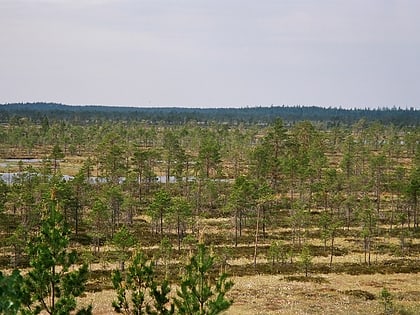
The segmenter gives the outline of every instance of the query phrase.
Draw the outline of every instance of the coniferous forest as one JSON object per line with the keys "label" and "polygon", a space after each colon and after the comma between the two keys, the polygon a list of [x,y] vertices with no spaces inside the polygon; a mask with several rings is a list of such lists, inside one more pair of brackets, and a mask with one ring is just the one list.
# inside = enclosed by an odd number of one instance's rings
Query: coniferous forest
{"label": "coniferous forest", "polygon": [[288,122],[295,122],[305,120],[321,122],[331,125],[340,124],[352,124],[362,119],[369,121],[378,121],[382,123],[400,126],[407,125],[418,125],[420,121],[419,111],[413,108],[404,109],[400,107],[369,109],[361,109],[325,108],[314,106],[283,106],[232,108],[188,108],[176,107],[150,108],[84,105],[72,106],[54,103],[17,103],[0,105],[0,122],[5,122],[17,117],[26,117],[39,122],[45,117],[51,120],[60,120],[78,123],[109,120],[144,121],[152,123],[184,124],[188,122],[200,122],[205,124],[213,122],[235,124],[241,123],[248,124],[263,124],[272,123],[278,116]]}
{"label": "coniferous forest", "polygon": [[353,109],[275,106],[237,109],[131,108],[32,103],[0,105],[0,314],[107,314],[111,312],[129,314],[291,314],[318,312],[345,314],[418,314],[420,299],[420,111],[413,109]]}

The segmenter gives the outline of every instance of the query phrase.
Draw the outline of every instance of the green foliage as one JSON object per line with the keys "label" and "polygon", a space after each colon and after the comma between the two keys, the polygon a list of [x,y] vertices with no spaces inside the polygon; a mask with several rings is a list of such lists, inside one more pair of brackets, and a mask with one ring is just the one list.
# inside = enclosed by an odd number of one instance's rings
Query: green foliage
{"label": "green foliage", "polygon": [[155,276],[154,263],[147,260],[142,252],[137,252],[128,268],[126,275],[117,270],[113,273],[112,282],[117,294],[117,299],[112,302],[112,306],[117,313],[141,315],[142,314],[149,314],[156,315],[160,314],[167,315],[174,314],[174,305],[170,301],[168,297],[170,290],[169,282],[165,279],[160,286],[156,283]]}
{"label": "green foliage", "polygon": [[[416,165],[416,166],[411,172],[408,185],[406,191],[406,193],[409,199],[412,203],[416,204],[420,201],[417,200],[420,199],[420,165]],[[418,161],[417,164],[420,164]],[[420,161],[419,157],[418,160]],[[420,154],[417,155],[420,156]]]}
{"label": "green foliage", "polygon": [[320,216],[318,224],[321,230],[321,238],[324,244],[324,251],[326,248],[326,242],[331,239],[330,252],[330,269],[332,266],[333,259],[334,253],[334,243],[335,237],[337,230],[341,225],[341,221],[337,219],[336,215],[330,211],[323,211]]}
{"label": "green foliage", "polygon": [[119,256],[121,268],[122,271],[124,271],[124,263],[127,258],[128,258],[127,251],[127,250],[135,244],[135,241],[132,235],[126,226],[122,226],[114,235],[113,239],[112,240],[113,245],[116,246],[119,252]]}
{"label": "green foliage", "polygon": [[154,198],[152,202],[149,206],[148,209],[148,213],[151,217],[155,224],[160,226],[160,234],[163,235],[163,222],[164,216],[170,212],[172,202],[170,194],[166,191],[164,190],[160,190],[155,193]]}
{"label": "green foliage", "polygon": [[178,240],[178,249],[180,249],[182,239],[187,226],[192,220],[192,206],[185,197],[173,197],[172,200],[172,205],[169,214],[169,218],[176,223]]}
{"label": "green foliage", "polygon": [[22,290],[23,278],[18,270],[14,270],[11,275],[4,275],[0,270],[0,314],[10,315],[17,314],[24,296],[24,292]]}
{"label": "green foliage", "polygon": [[216,137],[215,133],[204,130],[201,136],[201,140],[198,155],[198,165],[200,168],[200,174],[202,177],[209,178],[212,173],[220,171],[218,169],[221,162],[221,145]]}
{"label": "green foliage", "polygon": [[357,215],[361,226],[361,232],[360,232],[364,242],[365,262],[370,265],[371,261],[370,259],[371,249],[371,245],[373,237],[375,234],[377,223],[377,213],[372,209],[371,205],[371,201],[366,197],[361,201],[358,211]]}
{"label": "green foliage", "polygon": [[248,209],[254,205],[255,205],[256,201],[258,197],[258,188],[255,182],[244,176],[239,176],[241,177],[236,178],[233,186],[232,191],[229,197],[229,204],[234,208],[241,208]]}
{"label": "green foliage", "polygon": [[0,215],[4,210],[4,206],[7,200],[7,195],[9,191],[9,187],[6,184],[1,178],[0,180]]}
{"label": "green foliage", "polygon": [[381,291],[379,295],[380,301],[384,308],[384,314],[389,315],[394,313],[393,298],[392,294],[384,287]]}
{"label": "green foliage", "polygon": [[72,225],[77,234],[78,224],[78,218],[80,207],[79,201],[70,183],[61,178],[61,175],[58,175],[51,178],[50,182],[48,184],[55,187],[55,193],[59,208],[63,209],[63,213],[65,222]]}
{"label": "green foliage", "polygon": [[308,210],[300,203],[296,203],[291,211],[291,215],[288,219],[289,224],[292,229],[292,240],[294,245],[297,239],[299,245],[300,245],[305,235],[306,229],[310,222],[310,214]]}
{"label": "green foliage", "polygon": [[178,314],[186,314],[190,315],[195,314],[200,315],[217,314],[229,308],[233,302],[225,297],[226,293],[234,286],[232,281],[227,280],[227,275],[223,274],[217,279],[215,284],[212,284],[211,274],[214,260],[214,256],[208,253],[208,249],[203,244],[199,244],[197,254],[191,257],[190,262],[185,268],[185,274],[181,283],[180,288],[177,292],[177,298],[174,300],[177,307]]}
{"label": "green foliage", "polygon": [[136,148],[131,159],[132,160],[133,168],[137,175],[139,184],[139,196],[141,199],[143,182],[150,182],[156,176],[153,170],[153,166],[154,162],[158,158],[159,154],[153,150],[141,150]]}
{"label": "green foliage", "polygon": [[217,314],[229,308],[232,302],[224,296],[233,287],[233,282],[227,280],[227,274],[222,274],[218,279],[214,280],[212,276],[212,270],[215,257],[209,254],[207,249],[203,244],[199,244],[197,253],[191,257],[189,264],[185,266],[185,274],[177,292],[177,297],[172,300],[170,297],[171,289],[168,280],[163,280],[160,285],[156,279],[155,262],[147,260],[142,251],[135,254],[126,274],[117,269],[113,274],[112,281],[117,294],[117,299],[112,302],[112,306],[116,312],[124,314],[151,314],[156,315],[160,314],[167,315],[174,314],[176,309],[177,314],[202,315],[213,314]]}
{"label": "green foliage", "polygon": [[115,234],[115,230],[118,225],[121,211],[121,207],[123,203],[124,199],[121,185],[115,184],[109,184],[104,191],[104,199],[106,200],[109,207],[111,211],[110,213],[111,225],[111,235]]}
{"label": "green foliage", "polygon": [[255,166],[252,168],[254,173],[257,173],[257,178],[261,177],[258,173],[263,174],[265,178],[270,180],[269,181],[275,191],[279,188],[279,176],[283,171],[283,167],[285,162],[286,152],[289,140],[283,122],[280,118],[276,118],[273,124],[269,129],[267,134],[264,138],[262,144],[256,148],[253,155]]}
{"label": "green foliage", "polygon": [[300,256],[300,260],[299,262],[303,269],[304,269],[305,275],[307,278],[309,269],[312,264],[312,257],[308,246],[303,246],[301,252]]}
{"label": "green foliage", "polygon": [[124,175],[126,170],[125,159],[125,149],[123,146],[124,142],[120,135],[115,132],[110,133],[106,134],[102,142],[98,145],[97,150],[101,154],[98,156],[99,168],[103,174],[111,183],[115,184],[119,183],[119,179]]}
{"label": "green foliage", "polygon": [[277,263],[281,261],[283,264],[286,260],[287,256],[283,242],[279,241],[272,241],[268,250],[268,251],[267,255],[269,260],[271,260],[273,266],[275,262]]}
{"label": "green foliage", "polygon": [[187,223],[190,218],[191,218],[192,212],[192,207],[190,203],[186,198],[182,197],[176,197],[172,198],[172,206],[170,210],[170,214],[178,221],[179,219],[179,223]]}
{"label": "green foliage", "polygon": [[168,271],[169,263],[172,253],[173,249],[172,244],[168,237],[164,237],[161,241],[160,243],[159,250],[159,258],[161,258],[165,267],[165,276],[169,275],[168,274]]}
{"label": "green foliage", "polygon": [[324,250],[326,246],[326,243],[330,237],[331,235],[331,231],[330,229],[331,225],[331,221],[332,219],[330,213],[326,212],[328,211],[323,211],[320,216],[319,218],[318,225],[321,231],[321,239],[323,240],[324,244]]}
{"label": "green foliage", "polygon": [[[53,195],[52,201],[47,202],[42,225],[39,235],[33,238],[28,246],[28,254],[30,258],[30,263],[31,269],[24,278],[24,284],[23,288],[25,297],[21,311],[25,314],[38,314],[44,311],[50,314],[68,314],[76,310],[76,297],[80,296],[84,291],[88,275],[88,269],[86,263],[78,269],[73,269],[77,259],[77,255],[75,251],[68,252],[69,238],[69,230],[64,221],[63,215],[56,209],[56,202]],[[90,312],[90,307],[78,311],[88,315]]]}
{"label": "green foliage", "polygon": [[108,208],[104,202],[100,199],[95,199],[91,210],[88,215],[88,222],[91,227],[88,233],[93,239],[96,251],[99,251],[101,240],[106,239],[108,236],[110,228],[109,227],[110,216],[110,212]]}
{"label": "green foliage", "polygon": [[55,144],[50,155],[50,159],[52,159],[53,160],[54,174],[56,173],[58,166],[58,160],[63,159],[65,156],[62,150],[58,144]]}
{"label": "green foliage", "polygon": [[242,233],[242,224],[243,218],[250,210],[255,208],[260,197],[264,195],[265,191],[259,187],[256,182],[244,176],[240,176],[235,179],[227,204],[227,209],[231,211],[234,217],[235,221],[235,245],[239,244],[238,243],[238,232],[240,237]]}
{"label": "green foliage", "polygon": [[19,224],[16,228],[11,236],[6,239],[6,244],[13,247],[13,267],[18,267],[21,262],[21,256],[24,252],[27,241],[27,231],[23,225]]}
{"label": "green foliage", "polygon": [[112,243],[118,248],[120,252],[123,252],[135,244],[135,241],[132,235],[126,226],[122,226],[114,235]]}
{"label": "green foliage", "polygon": [[170,175],[174,174],[178,179],[182,178],[182,174],[186,157],[184,149],[181,147],[180,140],[179,136],[170,130],[163,133],[163,147],[165,152],[166,162],[166,174],[167,178],[166,181],[168,184]]}

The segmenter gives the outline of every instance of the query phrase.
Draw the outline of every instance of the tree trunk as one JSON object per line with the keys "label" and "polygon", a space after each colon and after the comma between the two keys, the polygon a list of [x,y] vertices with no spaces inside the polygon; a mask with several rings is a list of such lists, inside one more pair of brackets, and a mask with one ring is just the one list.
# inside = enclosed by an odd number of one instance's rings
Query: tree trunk
{"label": "tree trunk", "polygon": [[235,213],[235,247],[237,247],[238,243],[238,210],[236,210]]}
{"label": "tree trunk", "polygon": [[257,261],[257,252],[258,242],[259,224],[260,212],[260,208],[261,207],[257,206],[257,215],[256,228],[255,239],[254,256],[254,268],[256,268]]}
{"label": "tree trunk", "polygon": [[331,244],[330,259],[330,270],[332,267],[332,265],[334,253],[334,244],[335,234],[333,230],[331,237]]}
{"label": "tree trunk", "polygon": [[[51,313],[54,314],[55,312],[55,286],[54,282],[51,282]],[[53,280],[55,277],[55,265],[53,265],[52,268],[52,272]]]}
{"label": "tree trunk", "polygon": [[242,236],[242,212],[243,211],[239,210],[239,236]]}
{"label": "tree trunk", "polygon": [[181,242],[181,235],[180,222],[180,218],[178,214],[177,219],[177,227],[178,243],[178,251],[180,250]]}
{"label": "tree trunk", "polygon": [[160,211],[160,234],[163,235],[163,211]]}
{"label": "tree trunk", "polygon": [[79,208],[80,207],[76,206],[75,211],[75,234],[78,235],[79,227]]}
{"label": "tree trunk", "polygon": [[265,216],[265,208],[263,205],[262,210],[262,226],[263,238],[265,241],[266,235],[266,231]]}
{"label": "tree trunk", "polygon": [[364,261],[366,265],[367,262],[367,238],[365,235],[364,240]]}

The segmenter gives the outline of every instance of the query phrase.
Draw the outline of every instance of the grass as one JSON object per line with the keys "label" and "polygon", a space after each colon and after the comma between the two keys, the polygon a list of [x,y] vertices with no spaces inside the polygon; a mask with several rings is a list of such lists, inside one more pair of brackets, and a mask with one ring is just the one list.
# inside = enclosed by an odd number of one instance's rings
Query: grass
{"label": "grass", "polygon": [[334,273],[322,276],[323,281],[292,281],[286,277],[278,275],[266,275],[238,277],[234,279],[235,285],[230,295],[236,301],[226,314],[240,314],[244,315],[251,314],[381,314],[382,310],[377,300],[380,290],[385,286],[396,296],[406,296],[405,300],[399,300],[395,301],[408,310],[419,311],[418,298],[413,292],[420,292],[420,278],[418,274],[410,275],[404,274],[382,275],[361,275],[355,276]]}
{"label": "grass", "polygon": [[[220,219],[222,224],[217,224],[218,219],[201,220],[200,225],[205,232],[203,237],[206,243],[216,243],[213,248],[214,254],[228,256],[227,265],[223,267],[217,262],[216,270],[224,270],[231,275],[235,284],[229,295],[235,302],[224,315],[280,314],[383,314],[383,309],[380,303],[379,294],[385,286],[394,298],[393,302],[395,310],[403,314],[420,314],[420,270],[418,246],[413,246],[411,256],[399,257],[390,251],[400,243],[397,236],[376,239],[372,255],[372,266],[363,263],[363,254],[361,241],[356,237],[341,236],[336,238],[335,245],[338,256],[334,256],[333,267],[329,268],[329,250],[324,254],[323,245],[319,240],[309,238],[305,239],[313,253],[313,264],[310,268],[309,276],[305,277],[298,263],[298,250],[292,264],[289,260],[272,265],[266,255],[271,239],[262,240],[258,252],[257,267],[254,269],[253,260],[254,247],[250,236],[241,239],[242,243],[235,247],[231,241],[231,231],[219,228],[229,223],[227,219]],[[99,262],[93,266],[94,272],[88,287],[90,292],[82,299],[83,303],[92,303],[94,307],[94,314],[110,314],[112,310],[111,303],[115,295],[110,286],[109,277],[111,270],[116,268],[116,263],[109,263],[105,271]],[[174,247],[173,259],[170,274],[173,280],[178,276],[184,253],[189,252],[185,247],[180,254]],[[157,250],[156,241],[147,244],[147,252],[150,257]],[[284,239],[283,244],[290,249],[292,245],[290,240]],[[286,233],[287,229],[281,228],[281,234]],[[418,244],[418,240],[414,238],[412,244]],[[172,238],[175,245],[175,234]]]}
{"label": "grass", "polygon": [[[260,275],[233,277],[234,286],[228,296],[235,301],[231,307],[224,315],[261,315],[284,314],[289,315],[294,314],[332,314],[336,315],[347,314],[382,314],[382,308],[379,302],[378,297],[382,288],[386,287],[394,297],[394,304],[401,309],[407,310],[405,314],[420,314],[420,274],[364,275],[351,276],[353,275],[332,273],[322,276],[323,281],[293,281],[281,275]],[[104,290],[99,292],[89,292],[81,299],[83,303],[93,303],[94,314],[103,315],[112,313],[111,301],[116,297],[114,290]]]}

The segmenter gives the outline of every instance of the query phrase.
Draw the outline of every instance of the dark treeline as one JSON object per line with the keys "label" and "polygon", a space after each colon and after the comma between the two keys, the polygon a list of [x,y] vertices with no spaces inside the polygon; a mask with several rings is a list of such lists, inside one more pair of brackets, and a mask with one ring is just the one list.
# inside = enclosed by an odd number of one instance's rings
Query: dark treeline
{"label": "dark treeline", "polygon": [[286,106],[233,108],[188,108],[176,107],[154,108],[125,107],[107,106],[70,106],[61,104],[37,102],[39,103],[20,103],[0,105],[0,122],[5,123],[17,118],[26,117],[35,122],[40,122],[46,117],[50,120],[63,120],[75,123],[83,123],[107,120],[120,121],[135,120],[133,121],[162,122],[172,124],[180,124],[193,121],[204,123],[214,122],[225,123],[248,123],[252,124],[259,123],[272,123],[277,117],[281,117],[283,121],[291,123],[304,120],[315,122],[321,122],[333,125],[340,124],[350,125],[362,119],[369,121],[376,121],[387,124],[391,123],[399,126],[418,125],[420,121],[420,111],[414,108],[406,109],[399,108],[357,109],[325,108],[314,106],[307,107],[299,106],[290,107]]}

